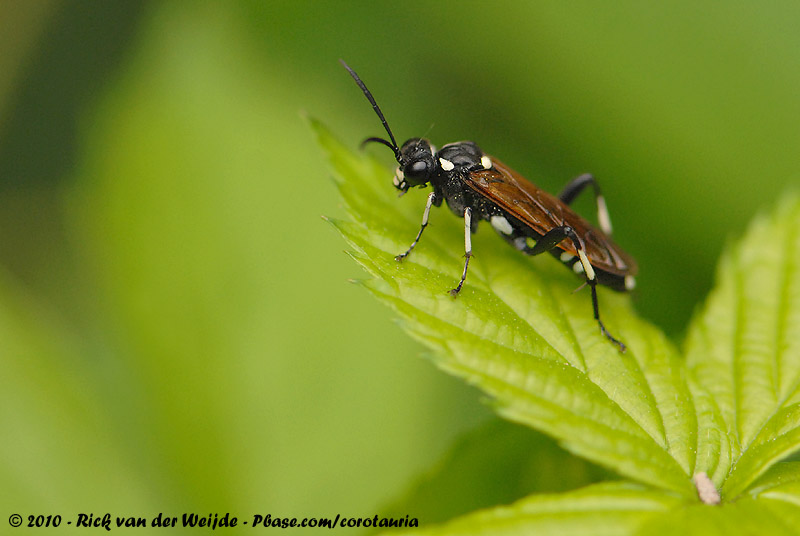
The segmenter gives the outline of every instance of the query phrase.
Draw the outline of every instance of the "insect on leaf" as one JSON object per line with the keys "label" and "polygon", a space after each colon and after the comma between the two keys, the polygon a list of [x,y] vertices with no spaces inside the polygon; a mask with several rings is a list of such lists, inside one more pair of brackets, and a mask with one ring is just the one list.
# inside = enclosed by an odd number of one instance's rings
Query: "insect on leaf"
{"label": "insect on leaf", "polygon": [[[702,400],[703,392],[688,383],[676,349],[659,330],[637,317],[627,296],[600,288],[605,324],[624,340],[630,350],[623,355],[601,334],[592,315],[588,291],[573,292],[582,282],[550,257],[525,257],[498,238],[489,226],[481,227],[472,244],[475,256],[467,282],[457,300],[446,292],[455,285],[463,267],[463,224],[444,209],[431,212],[431,227],[411,256],[400,264],[394,257],[406,249],[418,229],[426,194],[413,189],[399,201],[391,190],[391,173],[368,157],[356,155],[341,145],[323,126],[312,120],[312,126],[335,169],[336,184],[345,202],[349,219],[332,221],[351,246],[351,256],[373,276],[363,286],[398,313],[407,332],[433,350],[436,365],[489,393],[501,415],[549,434],[570,451],[632,479],[694,498],[692,479],[699,454],[717,459],[719,448],[699,447],[698,427],[719,421],[714,405]],[[697,420],[696,398],[702,406],[701,421]]]}

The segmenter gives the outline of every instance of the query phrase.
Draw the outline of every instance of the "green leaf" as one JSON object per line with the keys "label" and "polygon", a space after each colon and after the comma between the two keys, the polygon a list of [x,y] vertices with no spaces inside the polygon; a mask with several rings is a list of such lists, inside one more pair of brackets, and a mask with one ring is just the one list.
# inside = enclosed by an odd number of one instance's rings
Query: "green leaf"
{"label": "green leaf", "polygon": [[728,503],[717,506],[710,506],[697,503],[680,505],[648,519],[632,533],[641,536],[672,536],[676,534],[687,535],[718,536],[727,536],[732,534],[790,536],[797,534],[797,528],[800,524],[800,510],[794,505],[779,501],[744,498],[733,503]]}
{"label": "green leaf", "polygon": [[[723,497],[734,499],[774,463],[800,448],[800,230],[800,200],[792,196],[780,205],[775,214],[758,218],[740,244],[725,255],[718,271],[718,283],[702,311],[692,324],[687,343],[687,363],[694,378],[712,396],[720,411],[729,441],[722,447],[730,451],[734,464],[722,487]],[[714,479],[718,484],[725,475],[718,472]]]}
{"label": "green leaf", "polygon": [[463,436],[438,465],[416,483],[404,499],[386,510],[386,517],[399,518],[411,513],[419,520],[421,526],[442,522],[475,510],[512,502],[520,497],[535,493],[567,491],[606,479],[609,475],[607,471],[569,454],[562,449],[551,439],[528,428],[496,418]]}
{"label": "green leaf", "polygon": [[688,502],[666,492],[651,489],[627,482],[597,484],[568,493],[531,496],[510,505],[477,512],[438,526],[423,528],[413,534],[462,535],[534,534],[538,536],[571,534],[663,536],[681,535],[724,536],[732,534],[768,534],[772,536],[794,535],[800,523],[800,508],[783,501],[746,498],[731,504],[725,504],[717,507]]}
{"label": "green leaf", "polygon": [[620,535],[634,534],[638,527],[653,518],[669,512],[681,500],[666,493],[652,490],[635,484],[622,482],[593,485],[576,491],[555,495],[536,495],[519,501],[511,505],[477,512],[442,525],[423,529],[413,533],[444,535],[474,534],[499,535],[534,534],[538,536],[571,534]]}
{"label": "green leaf", "polygon": [[783,462],[774,465],[766,472],[749,488],[748,493],[752,496],[778,500],[782,500],[800,507],[800,462]]}
{"label": "green leaf", "polygon": [[[676,350],[660,331],[635,316],[627,296],[600,289],[601,308],[608,328],[628,344],[628,352],[622,355],[600,333],[593,316],[588,292],[573,292],[581,282],[548,257],[527,258],[493,236],[490,228],[477,235],[473,245],[475,256],[466,285],[456,300],[447,293],[456,283],[462,269],[463,223],[442,211],[432,214],[430,228],[411,257],[399,264],[393,257],[406,249],[418,229],[425,198],[412,192],[400,202],[391,195],[390,173],[374,160],[354,155],[335,140],[318,122],[311,122],[335,169],[336,181],[352,221],[332,221],[353,248],[351,254],[373,277],[362,284],[400,314],[407,332],[434,350],[436,365],[472,383],[493,397],[499,414],[554,436],[567,450],[635,480],[695,498],[691,480],[698,457],[719,459],[698,435],[698,427],[719,421],[714,405],[694,394]],[[702,420],[696,418],[699,400]]]}

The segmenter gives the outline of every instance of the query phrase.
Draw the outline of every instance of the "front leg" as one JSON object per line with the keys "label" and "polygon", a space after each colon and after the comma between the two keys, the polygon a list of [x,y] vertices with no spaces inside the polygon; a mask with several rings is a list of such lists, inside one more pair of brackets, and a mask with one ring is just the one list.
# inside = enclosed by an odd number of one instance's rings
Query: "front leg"
{"label": "front leg", "polygon": [[437,197],[435,192],[431,192],[428,196],[426,206],[423,215],[421,227],[415,239],[407,251],[395,257],[395,260],[399,262],[409,255],[419,241],[423,232],[427,225],[431,206],[436,203]]}

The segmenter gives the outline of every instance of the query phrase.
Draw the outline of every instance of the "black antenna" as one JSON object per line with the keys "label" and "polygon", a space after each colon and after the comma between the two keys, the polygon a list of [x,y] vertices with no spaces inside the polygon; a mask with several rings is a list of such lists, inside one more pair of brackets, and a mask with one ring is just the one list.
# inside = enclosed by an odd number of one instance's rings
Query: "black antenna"
{"label": "black antenna", "polygon": [[380,119],[391,140],[391,142],[382,138],[374,137],[368,138],[362,142],[362,146],[367,143],[372,142],[382,143],[394,151],[397,162],[401,162],[401,155],[397,143],[389,126],[383,114],[371,93],[364,83],[353,69],[349,67],[345,61],[340,58],[340,62],[359,86],[364,94],[372,105],[376,113]]}

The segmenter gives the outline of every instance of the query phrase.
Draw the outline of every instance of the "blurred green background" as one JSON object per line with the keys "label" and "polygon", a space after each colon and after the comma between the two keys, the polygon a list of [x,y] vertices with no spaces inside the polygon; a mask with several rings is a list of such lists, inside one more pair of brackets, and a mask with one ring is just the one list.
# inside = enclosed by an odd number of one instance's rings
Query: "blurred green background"
{"label": "blurred green background", "polygon": [[[342,251],[346,245],[319,216],[343,214],[325,162],[300,111],[322,120],[354,149],[365,136],[384,134],[368,103],[336,60],[343,57],[359,72],[378,99],[398,139],[424,134],[438,144],[470,138],[551,192],[587,170],[600,179],[612,214],[617,241],[638,258],[641,271],[634,299],[640,312],[678,340],[693,310],[711,287],[715,262],[726,243],[740,234],[750,218],[798,182],[800,127],[800,3],[754,3],[530,2],[127,2],[38,0],[0,3],[0,430],[0,501],[5,515],[90,512],[135,515],[192,510],[300,516],[373,515],[403,494],[417,475],[433,466],[458,436],[491,418],[478,393],[434,369],[376,301],[346,280],[364,275]],[[424,204],[424,192],[411,193],[398,202]],[[391,152],[376,146],[369,150],[392,165]],[[592,214],[589,195],[577,207]]]}

